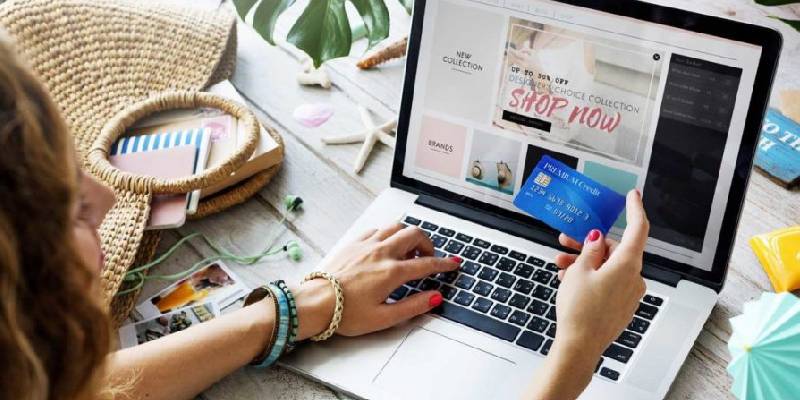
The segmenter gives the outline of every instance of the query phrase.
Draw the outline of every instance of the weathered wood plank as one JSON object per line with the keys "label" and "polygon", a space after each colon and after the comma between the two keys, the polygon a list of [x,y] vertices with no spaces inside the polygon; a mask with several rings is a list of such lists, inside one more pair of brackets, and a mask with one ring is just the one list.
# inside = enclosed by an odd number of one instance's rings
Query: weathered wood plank
{"label": "weathered wood plank", "polygon": [[[280,49],[267,44],[251,28],[240,24],[239,35],[239,46],[236,71],[232,79],[233,84],[242,91],[245,97],[255,104],[281,126],[286,133],[293,136],[323,159],[339,167],[344,173],[353,178],[350,182],[357,188],[361,187],[374,194],[378,193],[388,185],[388,173],[393,154],[387,146],[377,145],[361,175],[357,175],[352,172],[355,157],[361,144],[347,145],[324,145],[319,138],[329,135],[339,135],[358,132],[364,129],[357,111],[357,103],[336,87],[329,90],[298,85],[294,80],[299,68],[297,62]],[[326,103],[332,105],[336,113],[328,122],[318,128],[309,128],[302,125],[291,116],[297,106],[306,103]]]}
{"label": "weathered wood plank", "polygon": [[[283,134],[286,156],[282,168],[266,188],[258,195],[276,209],[282,209],[284,196],[291,194],[301,196],[305,202],[299,217],[288,222],[293,231],[319,252],[323,252],[332,247],[349,226],[371,202],[375,195],[368,187],[364,187],[346,171],[332,161],[325,159],[323,155],[301,142],[294,134]],[[281,131],[285,131],[277,122],[266,114],[260,106],[248,100],[248,104],[263,124],[279,127]]]}
{"label": "weathered wood plank", "polygon": [[668,399],[679,399],[683,400],[692,399],[733,399],[734,397],[729,390],[731,382],[724,369],[716,368],[710,368],[707,366],[716,364],[713,359],[708,357],[704,352],[696,347],[689,355],[686,360],[671,388],[666,397]]}

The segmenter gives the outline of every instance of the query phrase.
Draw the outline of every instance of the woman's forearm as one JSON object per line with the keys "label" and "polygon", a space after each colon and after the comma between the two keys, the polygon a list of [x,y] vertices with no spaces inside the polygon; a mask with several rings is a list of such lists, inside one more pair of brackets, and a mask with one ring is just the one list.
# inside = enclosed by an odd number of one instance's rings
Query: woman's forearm
{"label": "woman's forearm", "polygon": [[[261,354],[269,341],[276,318],[273,300],[267,298],[241,309],[193,327],[135,347],[118,351],[109,357],[108,371],[111,385],[129,389],[129,397],[134,398],[163,399],[178,399],[191,398],[222,378],[248,363]],[[330,320],[333,308],[332,291],[326,281],[313,281],[294,289],[300,323],[297,340],[302,340],[323,331]]]}
{"label": "woman's forearm", "polygon": [[218,317],[202,324],[138,346],[118,351],[110,356],[108,368],[110,385],[123,389],[132,398],[165,399],[179,399],[190,398],[223,377],[249,362],[261,352],[269,339],[275,319],[274,306],[266,299],[226,315]]}
{"label": "woman's forearm", "polygon": [[600,356],[593,357],[594,351],[582,351],[582,346],[565,343],[560,343],[557,339],[545,361],[536,372],[536,376],[529,387],[524,398],[534,400],[568,400],[576,399],[583,391],[589,383]]}

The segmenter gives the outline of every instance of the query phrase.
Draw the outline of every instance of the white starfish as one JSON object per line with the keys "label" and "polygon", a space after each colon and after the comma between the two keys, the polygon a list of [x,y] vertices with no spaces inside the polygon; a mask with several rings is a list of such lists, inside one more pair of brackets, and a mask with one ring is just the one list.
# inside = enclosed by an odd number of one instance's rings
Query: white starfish
{"label": "white starfish", "polygon": [[354,165],[354,172],[357,174],[362,170],[366,161],[376,142],[378,141],[390,147],[395,148],[396,138],[389,134],[397,127],[397,119],[390,120],[378,126],[376,126],[368,110],[364,107],[359,105],[358,108],[361,119],[366,129],[359,133],[350,135],[327,137],[320,139],[326,144],[349,144],[363,142],[363,145],[356,158]]}

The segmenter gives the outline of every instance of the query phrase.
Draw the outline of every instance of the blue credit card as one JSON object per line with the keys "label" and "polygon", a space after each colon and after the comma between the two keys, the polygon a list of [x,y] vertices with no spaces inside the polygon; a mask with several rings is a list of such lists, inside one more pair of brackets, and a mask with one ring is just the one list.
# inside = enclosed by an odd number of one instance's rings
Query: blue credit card
{"label": "blue credit card", "polygon": [[605,235],[614,223],[625,206],[626,200],[624,196],[584,175],[557,160],[545,155],[535,167],[515,198],[514,205],[521,210],[540,220],[549,226],[579,241],[583,241],[588,233],[593,229],[599,229]]}

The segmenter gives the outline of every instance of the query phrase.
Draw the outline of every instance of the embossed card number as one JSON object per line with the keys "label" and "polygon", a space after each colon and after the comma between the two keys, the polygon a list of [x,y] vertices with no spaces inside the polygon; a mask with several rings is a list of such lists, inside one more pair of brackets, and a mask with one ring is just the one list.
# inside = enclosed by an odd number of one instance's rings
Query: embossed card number
{"label": "embossed card number", "polygon": [[624,196],[582,174],[557,160],[545,155],[536,166],[514,199],[514,206],[540,220],[549,226],[581,242],[592,229],[599,229],[606,235],[626,205]]}

